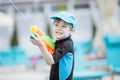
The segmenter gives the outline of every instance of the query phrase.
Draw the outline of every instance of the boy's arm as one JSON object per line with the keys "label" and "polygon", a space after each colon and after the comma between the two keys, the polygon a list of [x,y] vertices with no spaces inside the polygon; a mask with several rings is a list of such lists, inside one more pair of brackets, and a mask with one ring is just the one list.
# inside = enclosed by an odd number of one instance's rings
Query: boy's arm
{"label": "boy's arm", "polygon": [[50,55],[47,49],[46,50],[44,43],[43,46],[38,45],[38,46],[42,53],[43,58],[45,59],[46,63],[50,65],[53,64],[54,64],[54,62],[53,58],[51,54]]}
{"label": "boy's arm", "polygon": [[[44,44],[40,37],[35,37],[33,34],[33,37],[32,35],[33,39],[30,39],[32,43],[38,46],[41,52],[44,59],[45,59],[46,63],[50,65],[55,63],[54,62],[52,55],[49,53]],[[37,35],[37,34],[36,33],[36,35]]]}

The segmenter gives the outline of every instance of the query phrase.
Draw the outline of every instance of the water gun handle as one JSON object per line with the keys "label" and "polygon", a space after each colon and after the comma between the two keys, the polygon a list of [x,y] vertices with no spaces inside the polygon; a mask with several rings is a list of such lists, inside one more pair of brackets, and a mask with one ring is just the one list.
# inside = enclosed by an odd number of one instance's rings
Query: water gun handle
{"label": "water gun handle", "polygon": [[[41,29],[36,26],[31,26],[30,31],[33,33],[37,33],[38,36],[41,37],[41,38],[47,49],[50,54],[53,54],[54,50],[54,44],[51,38],[43,33]],[[32,38],[31,36],[30,38]],[[37,37],[37,36],[36,35],[36,37]]]}

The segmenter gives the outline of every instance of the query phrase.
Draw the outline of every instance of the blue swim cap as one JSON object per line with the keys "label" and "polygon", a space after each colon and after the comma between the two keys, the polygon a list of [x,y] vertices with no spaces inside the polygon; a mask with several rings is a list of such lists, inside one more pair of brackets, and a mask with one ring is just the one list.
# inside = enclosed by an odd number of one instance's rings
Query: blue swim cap
{"label": "blue swim cap", "polygon": [[54,19],[53,20],[57,18],[59,18],[68,23],[72,24],[72,27],[75,28],[77,23],[76,18],[71,14],[67,12],[63,11],[55,15],[50,17],[50,19]]}

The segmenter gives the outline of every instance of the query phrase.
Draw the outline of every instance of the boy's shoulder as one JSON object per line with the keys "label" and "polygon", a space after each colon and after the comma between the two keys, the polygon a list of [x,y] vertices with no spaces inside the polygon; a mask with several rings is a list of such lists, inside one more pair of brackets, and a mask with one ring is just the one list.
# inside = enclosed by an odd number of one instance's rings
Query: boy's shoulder
{"label": "boy's shoulder", "polygon": [[70,37],[70,39],[65,39],[67,40],[63,41],[63,44],[67,46],[73,45],[73,41]]}

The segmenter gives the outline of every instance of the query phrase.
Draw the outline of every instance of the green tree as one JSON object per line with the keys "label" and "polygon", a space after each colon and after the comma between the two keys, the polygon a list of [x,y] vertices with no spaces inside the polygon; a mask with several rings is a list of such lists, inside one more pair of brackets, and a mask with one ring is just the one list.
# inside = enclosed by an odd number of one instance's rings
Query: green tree
{"label": "green tree", "polygon": [[18,44],[18,35],[17,31],[16,22],[14,24],[14,28],[13,35],[11,39],[11,47],[17,46]]}
{"label": "green tree", "polygon": [[51,38],[52,38],[52,34],[50,25],[47,21],[47,35]]}

